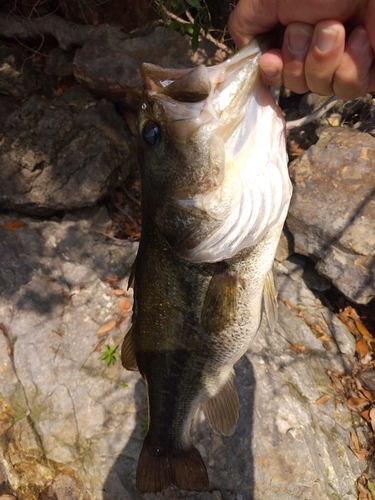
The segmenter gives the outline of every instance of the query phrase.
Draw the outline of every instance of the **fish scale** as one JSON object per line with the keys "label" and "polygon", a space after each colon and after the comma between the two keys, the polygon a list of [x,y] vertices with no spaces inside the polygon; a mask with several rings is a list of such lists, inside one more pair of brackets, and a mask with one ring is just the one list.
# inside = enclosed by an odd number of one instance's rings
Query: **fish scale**
{"label": "fish scale", "polygon": [[192,70],[169,70],[146,64],[141,69],[145,89],[138,119],[139,137],[139,159],[142,187],[142,235],[131,279],[134,290],[134,304],[132,325],[122,346],[122,361],[125,368],[139,370],[147,385],[149,412],[149,424],[137,467],[137,489],[141,493],[162,491],[173,484],[183,490],[202,491],[210,485],[202,457],[189,438],[191,422],[200,404],[213,430],[224,435],[233,435],[238,418],[239,402],[233,379],[233,366],[249,348],[261,321],[263,303],[271,325],[276,322],[276,295],[272,272],[273,260],[291,196],[291,187],[287,170],[284,121],[268,90],[259,80],[258,65],[261,49],[257,41],[253,41],[229,60],[212,68],[201,66]]}

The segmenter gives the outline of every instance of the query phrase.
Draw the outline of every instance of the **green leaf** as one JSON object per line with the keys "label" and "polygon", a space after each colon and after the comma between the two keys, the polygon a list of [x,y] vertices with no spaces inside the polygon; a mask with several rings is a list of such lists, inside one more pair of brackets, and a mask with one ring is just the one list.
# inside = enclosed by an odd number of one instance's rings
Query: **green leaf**
{"label": "green leaf", "polygon": [[186,0],[189,5],[199,10],[204,8],[200,2],[200,0]]}
{"label": "green leaf", "polygon": [[171,5],[172,10],[173,10],[176,12],[181,12],[184,10],[183,5],[184,0],[172,0]]}
{"label": "green leaf", "polygon": [[184,31],[190,35],[193,35],[194,28],[193,25],[189,24],[185,24],[181,27],[183,27]]}
{"label": "green leaf", "polygon": [[168,28],[173,30],[177,30],[181,27],[181,23],[179,21],[175,20],[171,21],[168,25]]}

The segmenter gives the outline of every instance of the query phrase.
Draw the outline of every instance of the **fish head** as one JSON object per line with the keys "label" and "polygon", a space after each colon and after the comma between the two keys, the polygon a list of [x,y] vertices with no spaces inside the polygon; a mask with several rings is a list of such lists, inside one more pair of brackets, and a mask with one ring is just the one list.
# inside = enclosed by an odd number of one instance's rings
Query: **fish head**
{"label": "fish head", "polygon": [[211,132],[213,118],[211,110],[207,108],[211,91],[211,84],[207,68],[202,66],[189,70],[168,70],[149,64],[142,64],[141,72],[145,86],[142,103],[138,118],[138,128],[140,145],[139,154],[142,171],[142,180],[147,182],[165,198],[175,199],[191,198],[197,193],[212,189],[220,169],[224,167],[223,148],[213,147],[212,143],[215,139]]}
{"label": "fish head", "polygon": [[[268,89],[260,82],[258,64],[262,52],[257,41],[253,41],[227,61],[212,67],[199,66],[193,69],[179,70],[166,69],[146,63],[141,66],[141,73],[144,84],[144,94],[138,118],[139,146],[139,159],[142,181],[142,198],[158,227],[173,250],[191,262],[215,262],[232,256],[247,245],[255,243],[266,232],[269,216],[269,203],[265,210],[259,206],[259,195],[251,184],[256,177],[264,179],[264,165],[270,163],[270,156],[276,156],[277,170],[282,170],[286,163],[284,120]],[[244,201],[243,197],[254,198],[255,210],[261,213],[254,237],[239,239],[237,234],[242,224],[247,232],[245,236],[252,232],[255,218],[251,200]],[[278,195],[271,216],[275,219],[288,200],[280,200],[283,196]],[[272,187],[266,186],[267,193],[272,195]],[[229,239],[224,238],[229,229]],[[223,245],[229,247],[223,251]]]}

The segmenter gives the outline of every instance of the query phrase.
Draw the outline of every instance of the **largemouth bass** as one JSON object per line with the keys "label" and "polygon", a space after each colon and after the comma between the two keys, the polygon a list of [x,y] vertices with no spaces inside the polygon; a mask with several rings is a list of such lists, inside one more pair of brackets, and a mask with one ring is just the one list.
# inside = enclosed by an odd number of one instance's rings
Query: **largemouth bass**
{"label": "largemouth bass", "polygon": [[200,404],[214,431],[228,436],[233,433],[238,419],[239,403],[233,380],[233,366],[248,349],[259,327],[263,303],[271,324],[276,320],[276,297],[272,275],[273,260],[291,196],[291,185],[287,170],[284,120],[268,89],[259,81],[258,62],[261,52],[258,42],[254,41],[230,59],[214,67],[201,66],[186,70],[165,69],[149,64],[142,64],[141,71],[145,89],[138,120],[139,134],[139,158],[142,188],[142,236],[131,279],[134,290],[133,322],[122,347],[122,362],[126,369],[139,369],[147,385],[149,412],[148,430],[139,459],[136,478],[139,493],[162,491],[173,484],[184,490],[201,491],[208,487],[207,472],[201,455],[191,442],[189,434],[191,422]]}

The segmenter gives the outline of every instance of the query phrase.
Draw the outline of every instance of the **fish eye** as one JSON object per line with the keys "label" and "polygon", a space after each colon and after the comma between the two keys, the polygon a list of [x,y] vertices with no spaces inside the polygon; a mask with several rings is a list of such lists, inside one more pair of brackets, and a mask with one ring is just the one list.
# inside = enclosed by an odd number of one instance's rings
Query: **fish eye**
{"label": "fish eye", "polygon": [[142,133],[144,139],[148,144],[153,145],[159,140],[161,133],[160,128],[158,124],[152,121],[149,121],[145,126]]}

